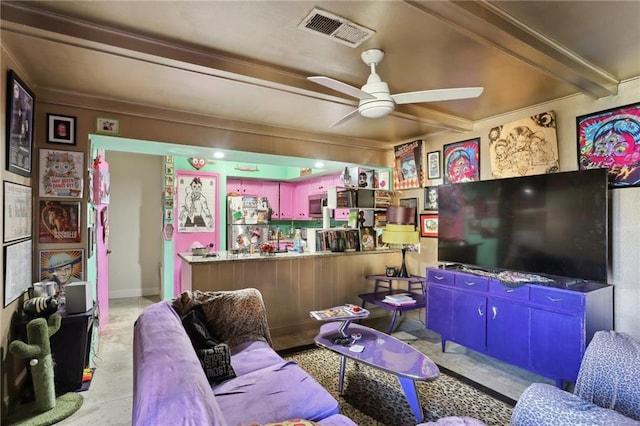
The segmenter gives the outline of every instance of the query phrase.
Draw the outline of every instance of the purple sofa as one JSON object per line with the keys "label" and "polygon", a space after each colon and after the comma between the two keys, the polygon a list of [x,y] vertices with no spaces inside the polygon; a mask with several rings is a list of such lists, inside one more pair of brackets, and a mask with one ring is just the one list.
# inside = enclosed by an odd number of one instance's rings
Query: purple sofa
{"label": "purple sofa", "polygon": [[[211,425],[230,426],[263,424],[303,418],[326,426],[341,425],[355,426],[354,422],[339,413],[338,403],[319,383],[293,362],[284,361],[269,345],[270,335],[264,341],[256,339],[230,345],[231,363],[237,377],[213,385],[209,383],[179,315],[170,301],[163,301],[150,306],[141,313],[134,326],[134,377],[132,425]],[[237,318],[232,319],[242,324],[247,312],[236,312]],[[238,290],[252,292],[262,301],[260,293],[254,289]],[[223,341],[235,342],[239,339],[227,336]]]}

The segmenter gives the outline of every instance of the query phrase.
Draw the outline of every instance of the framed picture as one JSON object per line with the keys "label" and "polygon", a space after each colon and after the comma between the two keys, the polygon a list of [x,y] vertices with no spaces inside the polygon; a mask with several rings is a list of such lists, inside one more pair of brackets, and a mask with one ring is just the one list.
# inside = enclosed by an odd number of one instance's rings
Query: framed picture
{"label": "framed picture", "polygon": [[96,226],[92,226],[87,228],[87,257],[88,259],[93,257],[96,241]]}
{"label": "framed picture", "polygon": [[40,149],[40,155],[39,168],[40,174],[39,197],[61,197],[81,199],[83,197],[84,157],[83,152]]}
{"label": "framed picture", "polygon": [[[214,216],[218,187],[217,179],[216,175],[208,174],[200,172],[177,172],[176,180],[177,182],[177,190],[175,203],[177,208],[176,213],[178,221],[178,227],[177,232],[182,233],[205,232],[215,232],[215,216]],[[169,221],[173,219],[173,209],[165,209],[165,221]]]}
{"label": "framed picture", "polygon": [[39,243],[77,243],[81,242],[80,221],[80,201],[67,201],[41,200],[39,208]]}
{"label": "framed picture", "polygon": [[559,172],[555,111],[548,111],[491,128],[488,134],[489,144],[489,155],[492,177],[497,178],[517,177],[553,173]]}
{"label": "framed picture", "polygon": [[373,227],[362,227],[360,230],[360,243],[361,251],[366,251],[375,250],[376,246],[376,233]]}
{"label": "framed picture", "polygon": [[613,189],[640,186],[640,103],[636,103],[576,117],[578,150],[578,162],[580,170],[596,168],[608,168],[609,187]]}
{"label": "framed picture", "polygon": [[53,143],[75,145],[76,143],[76,117],[47,113],[47,143]]}
{"label": "framed picture", "polygon": [[4,229],[3,227],[4,243],[8,242],[31,237],[32,233],[32,189],[31,187],[10,182],[4,180]]}
{"label": "framed picture", "polygon": [[9,70],[7,80],[6,129],[6,169],[11,172],[16,173],[23,176],[30,177],[32,173],[32,160],[34,117],[35,98],[33,93],[29,88],[18,76],[13,70]]}
{"label": "framed picture", "polygon": [[423,171],[423,143],[421,139],[403,144],[394,146],[394,153],[393,184],[394,190],[398,190],[416,188],[422,187],[423,180],[424,176]]}
{"label": "framed picture", "polygon": [[100,134],[111,135],[120,135],[120,125],[119,120],[115,119],[108,118],[98,117],[96,123],[96,132]]}
{"label": "framed picture", "polygon": [[428,153],[427,154],[427,178],[431,180],[435,179],[439,179],[441,177],[440,156],[440,151],[433,151]]}
{"label": "framed picture", "polygon": [[420,214],[420,231],[421,237],[433,237],[438,238],[438,214]]}
{"label": "framed picture", "polygon": [[418,218],[418,199],[416,198],[406,198],[404,199],[400,199],[399,201],[399,205],[403,207],[407,207],[414,208],[414,219],[413,224],[417,226],[418,222],[417,220]]}
{"label": "framed picture", "polygon": [[429,186],[425,188],[424,199],[424,210],[438,210],[438,186]]}
{"label": "framed picture", "polygon": [[19,297],[31,287],[33,282],[32,277],[32,240],[30,239],[10,245],[5,246],[3,255],[4,259],[4,308]]}
{"label": "framed picture", "polygon": [[84,249],[68,249],[66,250],[44,250],[40,251],[40,281],[57,281],[61,287],[72,282],[78,282],[83,280],[84,266]]}
{"label": "framed picture", "polygon": [[479,181],[480,177],[480,138],[476,138],[470,140],[444,145],[443,149],[444,163],[444,184],[451,183]]}

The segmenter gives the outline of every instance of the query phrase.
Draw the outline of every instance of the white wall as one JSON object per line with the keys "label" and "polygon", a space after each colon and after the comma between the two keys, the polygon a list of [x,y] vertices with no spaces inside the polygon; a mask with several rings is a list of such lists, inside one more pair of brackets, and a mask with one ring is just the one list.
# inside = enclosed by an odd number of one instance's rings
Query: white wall
{"label": "white wall", "polygon": [[105,156],[110,168],[111,188],[109,215],[110,232],[109,239],[109,248],[112,252],[109,256],[109,299],[160,294],[160,267],[162,260],[162,217],[163,169],[162,156],[107,151]]}
{"label": "white wall", "polygon": [[[444,144],[461,141],[481,136],[481,180],[492,179],[487,133],[493,127],[543,112],[552,110],[556,112],[558,146],[561,171],[577,170],[577,150],[576,117],[586,114],[633,103],[640,102],[640,79],[635,79],[621,84],[618,95],[595,100],[583,95],[573,96],[477,122],[473,131],[462,134],[448,134],[425,139],[426,145],[425,152],[440,150]],[[610,233],[612,258],[609,283],[614,285],[614,326],[617,331],[625,332],[640,340],[640,255],[640,187],[611,190],[612,200]],[[436,260],[436,242],[423,239],[420,271],[424,271],[424,266],[434,264]],[[440,184],[442,180],[433,182],[427,182],[427,185]]]}

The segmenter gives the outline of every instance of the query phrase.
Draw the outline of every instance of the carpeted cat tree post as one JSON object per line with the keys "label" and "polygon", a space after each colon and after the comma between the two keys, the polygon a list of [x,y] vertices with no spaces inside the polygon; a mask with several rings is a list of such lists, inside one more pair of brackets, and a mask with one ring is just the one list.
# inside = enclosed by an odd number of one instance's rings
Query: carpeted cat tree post
{"label": "carpeted cat tree post", "polygon": [[27,343],[19,340],[12,341],[9,347],[10,352],[19,358],[30,359],[31,374],[35,396],[35,404],[28,404],[18,409],[9,419],[8,425],[25,425],[42,426],[54,424],[76,412],[82,406],[83,400],[82,395],[72,392],[56,398],[55,391],[53,361],[50,346],[50,337],[59,330],[61,322],[61,316],[53,313],[48,319],[38,318],[31,320],[27,325]]}

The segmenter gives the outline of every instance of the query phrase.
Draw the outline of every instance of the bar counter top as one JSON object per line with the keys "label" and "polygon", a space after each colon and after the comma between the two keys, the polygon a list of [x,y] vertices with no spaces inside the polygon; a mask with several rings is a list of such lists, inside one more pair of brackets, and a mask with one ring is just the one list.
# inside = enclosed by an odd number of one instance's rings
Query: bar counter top
{"label": "bar counter top", "polygon": [[355,255],[363,255],[381,253],[389,253],[400,252],[400,250],[392,249],[382,249],[380,250],[333,252],[329,251],[296,253],[296,252],[277,253],[274,255],[269,255],[265,256],[258,253],[250,254],[233,254],[228,251],[222,251],[212,252],[215,256],[210,255],[202,256],[196,256],[189,253],[177,253],[181,259],[190,264],[195,264],[221,262],[242,261],[253,260],[264,261],[279,260],[301,258],[310,258],[334,256]]}

